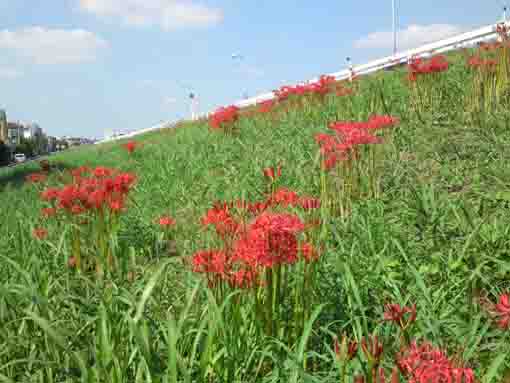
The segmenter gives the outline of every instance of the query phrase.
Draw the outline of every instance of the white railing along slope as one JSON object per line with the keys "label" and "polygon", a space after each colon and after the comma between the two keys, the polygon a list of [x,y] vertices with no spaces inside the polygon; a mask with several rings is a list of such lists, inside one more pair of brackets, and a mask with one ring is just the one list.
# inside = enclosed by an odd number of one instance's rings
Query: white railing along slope
{"label": "white railing along slope", "polygon": [[[407,50],[398,54],[384,57],[365,64],[352,66],[346,69],[330,74],[328,74],[338,80],[343,80],[348,79],[355,74],[357,76],[367,75],[383,69],[394,67],[406,62],[413,57],[424,57],[435,54],[443,53],[463,47],[479,43],[479,42],[493,40],[498,37],[497,30],[498,25],[504,25],[510,28],[510,22],[501,23],[493,24],[431,43],[425,44],[417,48]],[[254,97],[236,102],[233,104],[239,107],[245,107],[255,105],[260,102],[270,100],[275,97],[272,91]],[[155,126],[126,134],[118,137],[114,137],[98,142],[99,143],[135,136],[144,133],[162,128],[166,126],[173,126],[179,121],[162,123]],[[301,83],[302,84],[318,81],[318,77]],[[208,112],[198,117],[206,117],[213,112]]]}

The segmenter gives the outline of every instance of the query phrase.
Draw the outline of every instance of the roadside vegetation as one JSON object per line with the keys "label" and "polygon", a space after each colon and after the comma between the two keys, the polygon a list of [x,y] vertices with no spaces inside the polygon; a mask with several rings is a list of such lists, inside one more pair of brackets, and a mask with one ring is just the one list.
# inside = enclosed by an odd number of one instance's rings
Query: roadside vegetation
{"label": "roadside vegetation", "polygon": [[324,76],[315,84],[278,89],[276,99],[242,111],[233,106],[216,111],[209,119],[146,134],[133,141],[90,146],[53,156],[49,162],[0,171],[0,380],[7,382],[410,382],[510,382],[510,51],[505,30],[501,30],[502,41],[428,60],[413,60],[408,66],[340,83]]}

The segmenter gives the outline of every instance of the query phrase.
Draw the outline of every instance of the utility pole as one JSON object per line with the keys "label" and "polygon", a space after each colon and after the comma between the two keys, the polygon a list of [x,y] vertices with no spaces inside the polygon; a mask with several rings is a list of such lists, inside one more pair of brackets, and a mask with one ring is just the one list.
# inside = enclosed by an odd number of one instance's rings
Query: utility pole
{"label": "utility pole", "polygon": [[397,53],[397,17],[396,0],[392,0],[392,10],[393,38],[393,54],[396,55]]}

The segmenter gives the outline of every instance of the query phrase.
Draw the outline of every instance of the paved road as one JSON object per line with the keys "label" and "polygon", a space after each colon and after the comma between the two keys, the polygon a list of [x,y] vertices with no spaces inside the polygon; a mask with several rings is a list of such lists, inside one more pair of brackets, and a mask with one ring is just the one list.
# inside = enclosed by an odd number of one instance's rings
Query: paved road
{"label": "paved road", "polygon": [[39,161],[45,159],[49,157],[50,156],[46,155],[44,156],[39,156],[31,158],[23,162],[19,163],[17,163],[15,162],[8,165],[5,167],[12,168],[18,166],[24,165],[35,161]]}

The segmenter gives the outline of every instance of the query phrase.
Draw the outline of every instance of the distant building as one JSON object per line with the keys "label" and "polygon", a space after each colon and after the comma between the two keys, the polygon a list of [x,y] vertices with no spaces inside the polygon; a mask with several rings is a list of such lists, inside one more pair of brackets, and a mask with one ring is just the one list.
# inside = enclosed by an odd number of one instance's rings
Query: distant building
{"label": "distant building", "polygon": [[17,122],[8,122],[7,125],[7,144],[13,146],[20,144],[22,138],[24,134],[24,127],[21,123]]}
{"label": "distant building", "polygon": [[0,141],[1,141],[7,144],[8,138],[7,118],[6,113],[4,110],[0,109]]}
{"label": "distant building", "polygon": [[30,124],[26,124],[23,129],[23,137],[26,139],[33,139],[39,137],[41,137],[43,134],[41,127],[36,123],[32,123]]}
{"label": "distant building", "polygon": [[51,153],[57,151],[57,138],[53,136],[47,136],[47,151]]}

